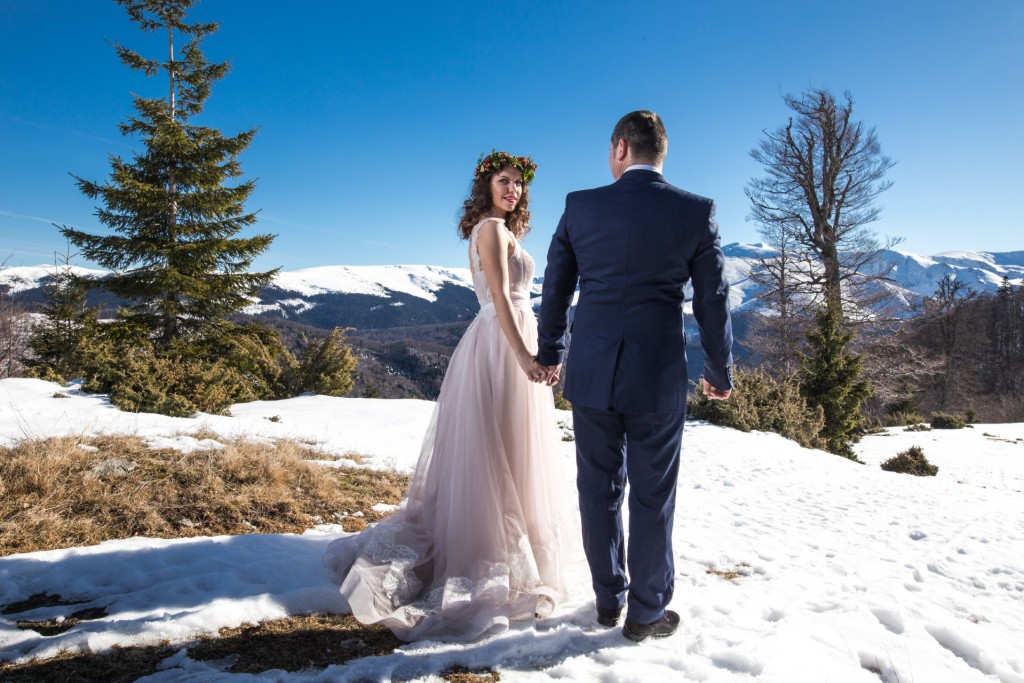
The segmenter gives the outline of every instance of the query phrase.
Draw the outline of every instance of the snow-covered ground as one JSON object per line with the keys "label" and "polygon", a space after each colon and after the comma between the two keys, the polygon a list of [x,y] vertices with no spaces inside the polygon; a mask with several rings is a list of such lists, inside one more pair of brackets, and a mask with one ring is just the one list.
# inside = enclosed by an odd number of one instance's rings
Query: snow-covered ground
{"label": "snow-covered ground", "polygon": [[[439,680],[436,674],[456,664],[497,669],[503,681],[639,681],[968,683],[974,681],[1024,682],[1024,425],[979,425],[960,431],[907,432],[897,429],[865,438],[856,448],[866,466],[800,447],[773,434],[746,434],[701,423],[687,424],[675,532],[677,588],[673,606],[684,618],[677,635],[636,645],[594,623],[592,602],[581,598],[546,620],[468,645],[415,642],[388,656],[357,660],[317,672],[232,675],[180,652],[144,681],[252,681]],[[62,649],[100,651],[112,646],[180,642],[228,626],[314,611],[342,611],[345,605],[319,559],[338,527],[324,526],[300,535],[258,535],[174,540],[132,539],[81,548],[0,557],[0,606],[46,591],[86,602],[72,607],[52,607],[0,618],[0,660],[52,656]],[[234,406],[231,417],[170,418],[122,413],[102,399],[38,380],[4,380],[0,382],[0,443],[59,434],[135,433],[160,446],[197,447],[191,434],[303,439],[332,454],[359,453],[366,466],[411,470],[432,405],[427,402],[309,397]],[[49,638],[15,628],[15,619],[50,619],[87,607],[104,607],[108,615]],[[916,444],[940,470],[936,478],[920,478],[881,471],[878,462]],[[572,443],[565,443],[564,456],[571,472]],[[574,496],[572,481],[565,481],[565,496]]]}

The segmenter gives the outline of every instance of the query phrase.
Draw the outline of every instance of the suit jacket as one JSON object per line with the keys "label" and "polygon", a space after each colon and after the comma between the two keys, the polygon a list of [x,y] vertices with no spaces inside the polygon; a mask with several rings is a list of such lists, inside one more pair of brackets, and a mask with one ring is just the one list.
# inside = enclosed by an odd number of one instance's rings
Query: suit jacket
{"label": "suit jacket", "polygon": [[713,202],[670,185],[659,172],[632,169],[610,186],[570,193],[548,251],[539,322],[539,363],[551,366],[562,362],[567,315],[578,280],[579,297],[570,334],[571,346],[565,371],[565,397],[576,406],[625,412],[665,412],[685,410],[688,387],[683,322],[684,285],[693,280],[693,313],[700,329],[705,358],[704,378],[717,389],[732,389],[732,337],[728,291]]}

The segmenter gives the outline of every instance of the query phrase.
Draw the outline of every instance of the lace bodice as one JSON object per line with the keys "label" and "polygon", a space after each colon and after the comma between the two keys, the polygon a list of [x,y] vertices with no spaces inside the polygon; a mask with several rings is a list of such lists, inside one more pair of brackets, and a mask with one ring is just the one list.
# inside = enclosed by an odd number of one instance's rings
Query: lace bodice
{"label": "lace bodice", "polygon": [[[511,297],[513,301],[529,301],[535,270],[535,263],[533,259],[522,247],[515,235],[509,232],[515,246],[514,250],[508,258],[508,273]],[[496,220],[507,230],[502,219],[486,218],[473,227],[470,239],[470,263],[474,286],[478,301],[482,307],[492,303],[493,298],[486,281],[486,276],[482,269],[477,243],[477,238],[482,225],[487,221]]]}

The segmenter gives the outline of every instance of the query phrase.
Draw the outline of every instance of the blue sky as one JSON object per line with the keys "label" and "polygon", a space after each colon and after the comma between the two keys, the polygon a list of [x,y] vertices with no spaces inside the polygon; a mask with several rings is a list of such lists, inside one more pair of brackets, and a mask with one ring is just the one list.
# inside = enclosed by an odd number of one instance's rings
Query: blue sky
{"label": "blue sky", "polygon": [[[807,0],[784,2],[690,2],[681,0],[362,3],[343,1],[204,0],[193,12],[194,19],[222,23],[206,44],[208,58],[232,62],[232,73],[216,86],[199,122],[232,133],[257,125],[261,132],[241,159],[246,174],[259,180],[248,207],[261,210],[256,230],[279,235],[256,266],[291,269],[330,264],[430,264],[465,267],[465,246],[455,235],[455,221],[479,153],[495,148],[533,156],[540,166],[532,191],[533,231],[525,244],[541,263],[568,191],[611,182],[606,163],[609,132],[620,115],[637,108],[654,109],[664,118],[670,138],[666,177],[681,187],[716,199],[724,243],[759,241],[742,188],[760,169],[748,155],[765,130],[784,124],[788,114],[780,96],[815,86],[853,93],[856,116],[877,130],[884,152],[897,161],[876,230],[879,236],[903,236],[902,249],[927,254],[950,250],[1024,250],[1020,200],[1024,192],[1024,1],[864,0],[851,5]],[[164,93],[166,83],[123,68],[107,41],[118,41],[154,58],[163,56],[163,38],[139,32],[114,2],[101,0],[0,0],[0,260],[16,266],[49,263],[65,244],[51,221],[99,231],[94,203],[79,193],[69,172],[96,181],[108,177],[108,154],[130,155],[137,142],[120,136],[116,126],[130,110],[132,92],[148,96]]]}

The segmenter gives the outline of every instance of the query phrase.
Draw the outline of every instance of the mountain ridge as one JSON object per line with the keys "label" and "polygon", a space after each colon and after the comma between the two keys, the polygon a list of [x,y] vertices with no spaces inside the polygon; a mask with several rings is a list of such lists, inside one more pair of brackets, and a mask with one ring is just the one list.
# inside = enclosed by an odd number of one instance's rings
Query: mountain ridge
{"label": "mountain ridge", "polygon": [[[373,329],[426,324],[448,323],[471,319],[478,309],[470,269],[425,265],[347,266],[330,265],[280,272],[243,313],[259,317],[276,317],[327,329],[337,326]],[[949,274],[980,293],[996,291],[1005,276],[1014,286],[1024,285],[1024,251],[998,252],[951,250],[928,256],[900,250],[882,251],[882,267],[892,266],[892,282],[887,285],[909,316],[921,299],[933,293],[940,279]],[[749,310],[756,307],[756,286],[749,277],[759,258],[771,255],[775,250],[762,244],[731,243],[724,246],[725,270],[731,289],[731,303],[733,310]],[[29,304],[42,299],[42,290],[56,266],[7,267],[0,272],[0,287],[6,285],[9,292]],[[104,271],[73,266],[75,274],[100,277]],[[538,303],[543,277],[535,278],[533,293]]]}

